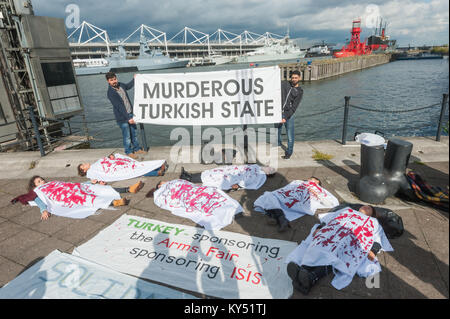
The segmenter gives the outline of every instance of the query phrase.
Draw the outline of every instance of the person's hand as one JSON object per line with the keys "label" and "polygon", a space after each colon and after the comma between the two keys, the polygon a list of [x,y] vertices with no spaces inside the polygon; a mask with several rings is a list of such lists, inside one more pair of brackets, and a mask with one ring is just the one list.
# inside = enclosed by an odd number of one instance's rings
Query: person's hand
{"label": "person's hand", "polygon": [[97,184],[98,180],[94,179],[92,180],[91,181],[92,184]]}
{"label": "person's hand", "polygon": [[134,80],[136,78],[137,74],[134,74]]}
{"label": "person's hand", "polygon": [[286,123],[286,119],[282,119],[281,123]]}
{"label": "person's hand", "polygon": [[232,186],[233,191],[234,190],[238,190],[239,189],[239,185],[235,184],[233,185]]}
{"label": "person's hand", "polygon": [[102,185],[106,185],[106,182],[102,181],[100,181],[99,184]]}
{"label": "person's hand", "polygon": [[135,119],[131,119],[127,122],[130,124],[136,124],[134,120]]}
{"label": "person's hand", "polygon": [[46,209],[41,215],[41,220],[48,220],[51,216],[51,215]]}
{"label": "person's hand", "polygon": [[371,261],[374,261],[376,257],[376,256],[371,250],[368,255],[368,259]]}

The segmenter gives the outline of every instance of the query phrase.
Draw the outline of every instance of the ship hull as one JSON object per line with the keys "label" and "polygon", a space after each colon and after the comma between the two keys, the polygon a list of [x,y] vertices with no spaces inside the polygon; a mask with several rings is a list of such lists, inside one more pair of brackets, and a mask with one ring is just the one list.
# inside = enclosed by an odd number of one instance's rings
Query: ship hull
{"label": "ship hull", "polygon": [[251,63],[260,62],[273,61],[286,60],[290,60],[304,58],[306,54],[306,52],[303,53],[297,54],[270,55],[244,56],[237,57],[234,61],[235,61],[235,63]]}
{"label": "ship hull", "polygon": [[132,63],[118,63],[116,64],[112,63],[111,65],[102,67],[85,67],[75,68],[76,76],[87,75],[104,74],[111,71],[117,73],[133,72],[142,71],[154,70],[176,68],[181,68],[186,67],[189,61],[180,61],[165,63],[151,63],[147,64],[137,59],[135,61],[139,61],[139,63],[134,63],[133,64],[133,60],[128,60]]}

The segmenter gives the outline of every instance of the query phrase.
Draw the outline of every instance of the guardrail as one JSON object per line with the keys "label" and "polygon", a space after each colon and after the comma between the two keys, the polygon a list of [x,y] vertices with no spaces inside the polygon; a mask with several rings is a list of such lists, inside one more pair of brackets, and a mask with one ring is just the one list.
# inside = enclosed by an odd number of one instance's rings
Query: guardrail
{"label": "guardrail", "polygon": [[[340,106],[336,106],[326,110],[314,113],[305,114],[301,114],[302,119],[308,119],[339,111],[344,111],[342,123],[331,126],[321,127],[315,131],[309,131],[307,136],[302,132],[297,132],[294,136],[309,140],[319,133],[335,131],[342,128],[341,144],[346,145],[348,133],[348,128],[363,129],[367,131],[384,132],[399,132],[411,130],[411,126],[396,128],[374,127],[362,127],[349,124],[350,113],[351,109],[372,113],[399,114],[404,114],[436,108],[440,106],[441,110],[437,124],[436,140],[440,142],[445,118],[448,108],[448,94],[443,94],[441,102],[426,106],[405,110],[386,110],[372,109],[362,106],[351,104],[351,96],[344,97],[344,104]],[[97,124],[107,122],[115,122],[114,118],[105,119],[93,121],[83,121],[65,120],[37,117],[34,112],[31,106],[28,109],[33,130],[27,136],[20,141],[9,144],[27,144],[26,150],[39,150],[42,156],[46,156],[45,144],[49,147],[53,142],[60,141],[65,141],[64,136],[62,138],[47,136],[43,137],[40,131],[44,128],[38,126],[38,122],[54,122],[64,124],[68,124],[69,135],[82,132],[80,131],[72,131],[70,124]],[[144,124],[139,123],[140,136],[143,148],[147,151],[149,148],[147,144],[146,134]],[[151,136],[159,137],[166,140],[168,136],[163,136],[152,130]],[[417,129],[435,126],[435,123],[413,127]],[[116,141],[117,139],[103,139],[102,142]],[[10,125],[15,122],[0,125],[1,126]],[[2,138],[16,133],[0,136]],[[243,125],[244,132],[248,127]],[[87,143],[91,140],[87,135]],[[271,133],[266,131],[266,135]],[[93,137],[95,140],[98,136]]]}
{"label": "guardrail", "polygon": [[[402,113],[408,113],[420,111],[423,111],[427,109],[436,108],[437,106],[441,106],[441,108],[437,130],[436,135],[436,141],[440,141],[442,133],[442,129],[445,115],[447,110],[448,104],[448,94],[443,94],[441,103],[432,104],[428,106],[405,110],[383,110],[371,109],[351,104],[350,103],[351,96],[345,96],[344,113],[344,117],[342,129],[342,144],[345,145],[347,140],[347,128],[352,126],[348,124],[348,120],[350,108],[358,109],[366,112],[385,113],[395,114]],[[410,130],[412,127],[405,127],[403,128],[397,128],[391,131],[397,131]],[[385,131],[391,129],[381,128],[366,128],[364,129],[372,130]],[[422,127],[421,128],[429,127],[433,126],[429,124]]]}

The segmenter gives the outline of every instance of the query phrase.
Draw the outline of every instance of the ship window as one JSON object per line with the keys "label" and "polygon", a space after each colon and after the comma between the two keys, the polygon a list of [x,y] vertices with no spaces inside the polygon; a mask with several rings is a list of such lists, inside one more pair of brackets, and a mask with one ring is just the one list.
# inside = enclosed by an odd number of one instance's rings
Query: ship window
{"label": "ship window", "polygon": [[66,85],[75,83],[75,79],[73,71],[71,62],[60,62],[56,63],[42,63],[41,65],[43,73],[47,87]]}

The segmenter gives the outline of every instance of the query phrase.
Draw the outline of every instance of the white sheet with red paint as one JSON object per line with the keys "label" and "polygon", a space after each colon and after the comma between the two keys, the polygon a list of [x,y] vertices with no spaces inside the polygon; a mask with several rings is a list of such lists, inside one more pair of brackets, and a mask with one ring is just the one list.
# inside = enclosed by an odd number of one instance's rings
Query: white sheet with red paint
{"label": "white sheet with red paint", "polygon": [[292,261],[299,265],[314,266],[318,266],[329,265],[333,266],[335,276],[331,284],[337,289],[343,289],[350,284],[355,274],[357,274],[362,277],[367,277],[375,274],[381,271],[381,267],[377,259],[370,261],[368,255],[374,243],[379,242],[383,251],[394,251],[388,240],[382,228],[376,218],[372,218],[350,208],[345,208],[336,212],[324,214],[321,214],[320,221],[325,224],[314,236],[314,232],[319,225],[315,225],[311,231],[310,235],[289,255],[286,261],[288,263]]}
{"label": "white sheet with red paint", "polygon": [[282,209],[287,219],[291,221],[307,214],[310,215],[314,215],[317,209],[328,208],[332,208],[339,205],[338,199],[325,189],[314,182],[295,180],[286,186],[277,190],[270,192],[266,192],[254,202],[254,206],[257,211],[272,209]]}
{"label": "white sheet with red paint", "polygon": [[169,210],[175,215],[191,219],[191,220],[209,230],[218,230],[232,223],[234,215],[243,211],[241,205],[235,200],[216,187],[202,186],[196,185],[184,180],[173,180],[161,186],[154,194],[154,202],[158,207]]}
{"label": "white sheet with red paint", "polygon": [[159,168],[164,164],[165,160],[144,161],[140,162],[135,160],[130,157],[116,153],[112,159],[105,157],[92,164],[87,173],[87,179],[110,182],[120,181],[139,177]]}
{"label": "white sheet with red paint", "polygon": [[260,165],[255,164],[251,165],[229,165],[208,170],[202,172],[201,176],[202,182],[204,186],[212,186],[217,187],[223,190],[228,190],[232,188],[232,185],[236,184],[245,189],[251,189],[255,190],[260,188],[265,182],[268,176],[261,170]]}
{"label": "white sheet with red paint", "polygon": [[88,217],[93,214],[99,209],[105,209],[109,207],[113,200],[120,199],[120,194],[110,186],[88,184],[82,183],[74,183],[58,181],[52,181],[38,187],[34,190],[38,197],[47,205],[48,211],[52,214],[60,216],[79,219]]}

